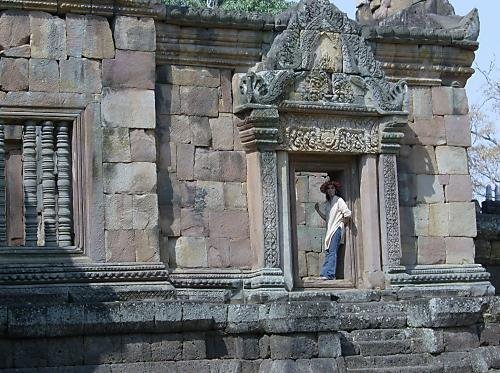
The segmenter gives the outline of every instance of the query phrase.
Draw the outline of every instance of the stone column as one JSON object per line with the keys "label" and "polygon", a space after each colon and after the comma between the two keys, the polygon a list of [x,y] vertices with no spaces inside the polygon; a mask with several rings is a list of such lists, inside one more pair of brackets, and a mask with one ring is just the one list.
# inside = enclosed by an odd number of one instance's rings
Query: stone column
{"label": "stone column", "polygon": [[38,223],[37,208],[37,182],[36,143],[36,124],[30,120],[24,127],[23,138],[23,172],[25,219],[25,246],[36,246],[37,244]]}
{"label": "stone column", "polygon": [[6,187],[5,166],[5,133],[4,126],[3,122],[0,122],[0,243],[5,245],[7,240],[6,229],[6,192],[5,185]]}
{"label": "stone column", "polygon": [[363,213],[361,214],[362,226],[363,257],[362,263],[361,274],[364,286],[368,288],[382,287],[384,281],[384,277],[381,270],[380,249],[379,202],[377,196],[377,189],[373,186],[377,185],[377,155],[362,155],[360,164],[361,174],[360,190],[361,206]]}
{"label": "stone column", "polygon": [[380,154],[378,162],[379,188],[380,220],[381,243],[382,247],[382,262],[383,268],[386,272],[392,268],[400,267],[401,255],[402,255],[401,246],[398,189],[396,154]]}

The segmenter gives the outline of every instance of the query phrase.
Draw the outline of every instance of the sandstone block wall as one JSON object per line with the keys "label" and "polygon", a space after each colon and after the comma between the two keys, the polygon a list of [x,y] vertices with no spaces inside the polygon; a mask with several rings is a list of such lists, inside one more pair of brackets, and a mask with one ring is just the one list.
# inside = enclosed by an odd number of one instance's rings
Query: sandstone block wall
{"label": "sandstone block wall", "polygon": [[247,202],[247,186],[246,159],[232,115],[231,70],[170,65],[158,66],[156,91],[158,160],[158,185],[162,254],[162,260],[170,263],[171,268],[251,268],[255,261],[250,248]]}
{"label": "sandstone block wall", "polygon": [[441,86],[433,87],[419,87],[411,87],[410,110],[410,121],[405,131],[404,143],[398,161],[401,223],[402,231],[403,264],[409,265],[420,264],[461,264],[474,263],[474,238],[476,234],[475,206],[472,202],[472,186],[469,174],[467,159],[467,149],[471,144],[469,122],[469,109],[465,89]]}
{"label": "sandstone block wall", "polygon": [[[84,125],[91,127],[93,139],[87,145],[94,155],[94,174],[87,176],[103,182],[99,192],[102,205],[91,206],[92,213],[100,211],[104,213],[104,240],[102,248],[91,248],[96,252],[103,252],[101,256],[93,255],[94,260],[112,262],[146,262],[159,260],[156,158],[154,131],[155,125],[155,27],[153,19],[119,16],[112,20],[99,16],[69,14],[63,17],[42,12],[8,11],[0,13],[0,46],[4,50],[0,62],[0,104],[5,105],[17,104],[32,107],[47,106],[57,112],[68,103],[87,100],[90,104],[92,114],[96,119],[95,123],[89,122]],[[91,221],[83,224],[95,224]]]}
{"label": "sandstone block wall", "polygon": [[320,276],[320,272],[324,259],[324,241],[326,233],[326,223],[315,210],[315,203],[325,203],[325,196],[319,189],[322,183],[328,179],[327,173],[297,172],[295,177],[296,217],[298,260],[299,278]]}

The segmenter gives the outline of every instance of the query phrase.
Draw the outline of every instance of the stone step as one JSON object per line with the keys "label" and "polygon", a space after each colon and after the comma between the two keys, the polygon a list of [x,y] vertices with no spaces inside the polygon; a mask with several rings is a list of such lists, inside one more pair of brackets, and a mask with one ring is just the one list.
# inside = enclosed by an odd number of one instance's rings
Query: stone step
{"label": "stone step", "polygon": [[399,312],[365,312],[361,313],[349,312],[339,314],[340,330],[352,331],[366,329],[391,329],[406,328],[407,320],[406,314]]}
{"label": "stone step", "polygon": [[428,366],[433,366],[435,362],[433,356],[430,354],[422,353],[424,354],[399,354],[387,356],[349,356],[345,357],[346,368],[350,369],[385,368],[413,367]]}
{"label": "stone step", "polygon": [[416,351],[412,351],[412,340],[395,340],[393,341],[380,341],[358,342],[357,344],[360,350],[360,354],[363,356],[384,356],[389,355],[408,354]]}
{"label": "stone step", "polygon": [[363,368],[347,369],[347,372],[351,373],[439,373],[443,372],[442,367],[438,366],[423,365],[421,366],[400,367],[372,368]]}

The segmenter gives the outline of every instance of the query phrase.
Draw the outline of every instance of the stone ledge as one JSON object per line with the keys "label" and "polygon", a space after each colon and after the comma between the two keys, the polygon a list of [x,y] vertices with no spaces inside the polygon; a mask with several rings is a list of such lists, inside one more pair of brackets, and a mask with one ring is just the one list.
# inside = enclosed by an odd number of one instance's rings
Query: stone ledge
{"label": "stone ledge", "polygon": [[69,13],[90,14],[110,17],[118,15],[124,15],[140,17],[148,17],[156,19],[164,19],[167,7],[156,0],[98,0],[100,1],[81,0],[0,0],[0,10],[7,9],[15,9],[31,11],[44,11],[52,13],[63,14]]}

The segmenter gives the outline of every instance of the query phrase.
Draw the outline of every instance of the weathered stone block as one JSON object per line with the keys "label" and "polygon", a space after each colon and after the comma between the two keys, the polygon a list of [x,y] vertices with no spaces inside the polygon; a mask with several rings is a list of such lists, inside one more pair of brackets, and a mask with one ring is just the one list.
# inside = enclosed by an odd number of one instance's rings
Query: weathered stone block
{"label": "weathered stone block", "polygon": [[449,236],[449,205],[442,203],[438,203],[429,205],[429,235],[431,236],[444,237]]}
{"label": "weathered stone block", "polygon": [[416,237],[402,236],[401,241],[402,253],[401,264],[407,266],[412,266],[417,264],[418,241]]}
{"label": "weathered stone block", "polygon": [[101,107],[101,114],[104,125],[108,127],[148,128],[155,129],[155,108],[154,91],[130,89],[116,90],[104,87],[103,91]]}
{"label": "weathered stone block", "polygon": [[115,48],[110,26],[107,19],[105,17],[95,16],[86,16],[85,25],[85,29],[82,39],[82,56],[85,57],[97,59],[106,59],[113,58],[115,54]]}
{"label": "weathered stone block", "polygon": [[160,260],[159,245],[159,233],[156,227],[152,229],[145,229],[135,230],[134,234],[134,243],[136,250],[136,258],[137,262],[157,262]]}
{"label": "weathered stone block", "polygon": [[73,57],[82,57],[83,43],[85,33],[86,23],[86,17],[82,15],[72,14],[70,13],[66,15],[66,22],[67,44],[67,55]]}
{"label": "weathered stone block", "polygon": [[230,242],[230,266],[241,269],[250,269],[254,261],[253,255],[250,244],[250,240],[247,238],[242,239],[232,240]]}
{"label": "weathered stone block", "polygon": [[189,121],[192,134],[192,144],[196,146],[207,147],[211,145],[212,139],[212,134],[210,126],[208,117],[190,116]]}
{"label": "weathered stone block", "polygon": [[444,335],[445,351],[467,351],[479,347],[479,338],[478,333],[473,326],[472,328],[453,328],[444,330]]}
{"label": "weathered stone block", "polygon": [[166,360],[172,360],[176,361],[182,359],[182,336],[178,334],[170,334],[166,335],[162,334],[163,335],[151,335],[151,348],[152,360],[155,361],[163,362]]}
{"label": "weathered stone block", "polygon": [[439,178],[435,175],[416,175],[417,185],[417,203],[440,203],[444,202],[444,193],[442,185],[439,182]]}
{"label": "weathered stone block", "polygon": [[29,91],[54,92],[59,92],[59,66],[57,60],[40,59],[32,58],[29,62]]}
{"label": "weathered stone block", "polygon": [[228,209],[246,209],[247,205],[246,192],[246,183],[235,183],[229,182],[224,184],[224,206]]}
{"label": "weathered stone block", "polygon": [[175,86],[164,84],[157,84],[155,90],[156,106],[158,114],[181,114],[180,105],[180,99],[179,86]]}
{"label": "weathered stone block", "polygon": [[271,357],[273,360],[284,359],[304,359],[316,357],[318,354],[318,345],[314,337],[314,336],[306,334],[297,334],[293,335],[272,335],[270,340],[271,352]]}
{"label": "weathered stone block", "polygon": [[477,233],[476,224],[476,219],[475,206],[472,202],[470,203],[449,203],[449,210],[450,228],[449,232],[451,237],[476,237]]}
{"label": "weathered stone block", "polygon": [[182,360],[198,360],[206,358],[206,350],[207,350],[205,342],[204,335],[197,334],[193,333],[189,333],[182,336],[184,337],[182,355]]}
{"label": "weathered stone block", "polygon": [[324,202],[325,200],[325,196],[320,190],[321,185],[327,180],[326,178],[319,176],[309,176],[308,179],[309,183],[308,190],[309,197],[308,202]]}
{"label": "weathered stone block", "polygon": [[30,28],[33,32],[31,36],[31,58],[50,59],[66,59],[67,55],[66,50],[66,25],[64,20],[56,16],[41,12],[30,12]]}
{"label": "weathered stone block", "polygon": [[416,236],[415,231],[415,225],[413,213],[413,209],[411,207],[405,206],[400,206],[399,210],[400,214],[400,218],[401,236]]}
{"label": "weathered stone block", "polygon": [[230,115],[224,115],[217,118],[210,119],[210,125],[212,136],[212,145],[213,149],[218,150],[233,150],[234,143],[233,138],[233,125],[232,114]]}
{"label": "weathered stone block", "polygon": [[408,325],[412,327],[448,327],[460,325],[461,326],[473,325],[482,319],[482,315],[483,299],[479,298],[464,298],[442,297],[440,298],[434,298],[412,302],[408,306]]}
{"label": "weathered stone block", "polygon": [[306,252],[304,251],[298,251],[298,265],[299,277],[306,277],[308,274],[307,269]]}
{"label": "weathered stone block", "polygon": [[466,150],[462,147],[438,146],[436,149],[436,158],[438,166],[439,173],[444,174],[455,174],[468,175],[468,167]]}
{"label": "weathered stone block", "polygon": [[438,169],[435,154],[433,146],[424,146],[416,145],[412,147],[410,155],[410,161],[411,167],[409,172],[416,174],[438,174]]}
{"label": "weathered stone block", "polygon": [[450,175],[448,185],[445,186],[445,194],[447,202],[468,202],[472,200],[472,195],[473,191],[471,179],[469,175]]}
{"label": "weathered stone block", "polygon": [[147,52],[127,51],[117,50],[114,59],[107,59],[103,60],[103,85],[107,87],[122,88],[155,89],[155,54],[152,52]]}
{"label": "weathered stone block", "polygon": [[131,160],[129,128],[103,128],[103,162],[130,162]]}
{"label": "weathered stone block", "polygon": [[247,171],[246,158],[245,153],[240,151],[220,151],[220,157],[221,177],[222,181],[231,182],[246,182],[246,175]]}
{"label": "weathered stone block", "polygon": [[444,118],[446,133],[447,145],[452,146],[456,146],[471,147],[471,138],[470,119],[468,115],[446,115]]}
{"label": "weathered stone block", "polygon": [[209,223],[208,220],[208,216],[206,212],[193,209],[189,208],[181,208],[181,234],[184,236],[188,236],[201,237],[208,236],[209,231],[208,230]]}
{"label": "weathered stone block", "polygon": [[156,162],[156,150],[155,135],[153,130],[134,129],[130,131],[130,146],[131,158],[132,162]]}
{"label": "weathered stone block", "polygon": [[195,157],[194,172],[194,176],[196,180],[208,180],[221,181],[221,167],[220,152],[209,151],[208,149],[200,148],[196,148]]}
{"label": "weathered stone block", "polygon": [[414,231],[416,236],[429,236],[429,204],[421,204],[412,208],[413,213]]}
{"label": "weathered stone block", "polygon": [[306,224],[308,227],[317,228],[322,228],[326,226],[325,222],[317,212],[315,208],[315,204],[313,203],[305,203]]}
{"label": "weathered stone block", "polygon": [[202,211],[206,209],[213,211],[220,211],[224,210],[224,187],[222,182],[204,181],[197,181],[195,197],[195,209]]}
{"label": "weathered stone block", "polygon": [[240,239],[249,237],[249,226],[248,213],[241,211],[225,211],[223,212],[210,212],[209,222],[210,234],[211,237],[223,238]]}
{"label": "weathered stone block", "polygon": [[106,262],[135,262],[136,258],[136,254],[134,245],[130,244],[135,241],[135,232],[132,230],[106,230],[105,233],[106,257]]}
{"label": "weathered stone block", "polygon": [[445,237],[446,257],[446,264],[474,264],[474,257],[475,253],[474,242],[472,238],[456,237]]}
{"label": "weathered stone block", "polygon": [[296,219],[297,225],[304,225],[306,224],[306,220],[305,203],[300,203],[296,204]]}
{"label": "weathered stone block", "polygon": [[229,239],[223,238],[210,238],[207,243],[208,249],[208,266],[212,268],[225,268],[230,266],[230,252]]}
{"label": "weathered stone block", "polygon": [[30,43],[30,23],[29,14],[25,12],[13,10],[7,10],[2,13],[0,17],[0,44],[3,50],[18,46],[25,45]]}
{"label": "weathered stone block", "polygon": [[320,273],[320,269],[319,254],[314,252],[307,252],[306,254],[307,268],[308,276],[319,276]]}
{"label": "weathered stone block", "polygon": [[179,206],[175,206],[171,204],[160,205],[159,209],[161,213],[159,217],[159,222],[161,231],[164,235],[171,236],[180,236],[181,232],[180,228],[181,214],[181,210]]}
{"label": "weathered stone block", "polygon": [[222,70],[220,74],[220,89],[219,108],[219,112],[224,113],[232,113],[232,70]]}
{"label": "weathered stone block", "polygon": [[161,126],[165,126],[169,130],[170,140],[175,143],[190,144],[192,139],[191,124],[190,117],[182,115],[173,115],[169,116],[162,116]]}
{"label": "weathered stone block", "polygon": [[319,355],[320,358],[336,358],[341,356],[342,354],[340,337],[340,333],[320,333],[318,337],[318,341]]}
{"label": "weathered stone block", "polygon": [[104,173],[104,189],[105,193],[150,193],[156,191],[156,183],[157,179],[156,174],[156,167],[154,163],[138,162],[128,164],[116,163],[104,163],[103,171]]}
{"label": "weathered stone block", "polygon": [[174,259],[174,263],[177,267],[186,268],[190,268],[207,267],[208,263],[207,242],[205,238],[197,237],[186,237],[182,236],[175,240],[174,252],[170,256]]}
{"label": "weathered stone block", "polygon": [[121,343],[121,347],[123,359],[123,362],[133,363],[140,362],[151,361],[152,358],[151,345],[149,336],[145,334],[141,334],[137,335],[126,335],[122,336]]}
{"label": "weathered stone block", "polygon": [[189,182],[185,182],[181,183],[180,189],[181,199],[181,206],[185,208],[186,207],[193,207],[195,206],[196,194],[196,181],[193,181]]}
{"label": "weathered stone block", "polygon": [[22,45],[22,46],[10,48],[4,51],[4,55],[7,57],[19,57],[30,58],[31,56],[31,46],[29,45]]}
{"label": "weathered stone block", "polygon": [[82,335],[77,337],[55,338],[51,338],[47,344],[48,358],[47,362],[49,366],[67,366],[83,364],[84,361],[82,353],[84,345],[84,339]]}
{"label": "weathered stone block", "polygon": [[434,114],[438,115],[467,114],[469,110],[468,107],[468,102],[466,94],[465,89],[461,88],[447,87],[432,87],[433,106],[433,110]]}
{"label": "weathered stone block", "polygon": [[414,118],[432,118],[433,108],[432,91],[428,88],[413,88],[412,91],[412,98],[413,114]]}
{"label": "weathered stone block", "polygon": [[102,89],[100,63],[92,60],[76,58],[71,58],[68,60],[60,60],[60,88],[61,92],[93,93],[100,93]]}
{"label": "weathered stone block", "polygon": [[446,261],[446,252],[444,238],[442,237],[425,237],[421,236],[423,237],[418,237],[418,252],[417,256],[418,264],[444,264]]}
{"label": "weathered stone block", "polygon": [[209,69],[185,66],[180,66],[172,65],[162,69],[162,77],[165,82],[171,84],[183,86],[191,86],[217,88],[220,84],[220,75],[218,69]]}
{"label": "weathered stone block", "polygon": [[195,148],[193,145],[185,144],[177,144],[177,175],[179,180],[194,180],[194,164]]}
{"label": "weathered stone block", "polygon": [[181,112],[184,114],[200,116],[217,117],[218,115],[218,91],[216,88],[181,86],[180,90]]}
{"label": "weathered stone block", "polygon": [[156,49],[156,32],[154,20],[151,18],[142,18],[119,16],[114,19],[114,38],[117,49],[141,51],[150,51],[154,52]]}
{"label": "weathered stone block", "polygon": [[110,230],[133,229],[133,200],[132,195],[122,194],[114,194],[110,195],[105,195],[105,229]]}
{"label": "weathered stone block", "polygon": [[398,181],[399,197],[400,205],[404,205],[411,206],[415,205],[417,198],[417,186],[416,181],[417,179],[415,174],[400,172],[402,173],[398,173]]}
{"label": "weathered stone block", "polygon": [[1,58],[0,63],[0,83],[2,90],[7,91],[24,91],[28,90],[29,84],[29,75],[28,60],[23,58],[14,59],[12,58]]}
{"label": "weathered stone block", "polygon": [[146,194],[142,195],[133,195],[133,229],[156,229],[158,225],[158,199],[156,194]]}
{"label": "weathered stone block", "polygon": [[309,188],[309,184],[308,177],[306,176],[296,176],[295,179],[295,189],[296,201],[299,202],[309,202],[308,194]]}
{"label": "weathered stone block", "polygon": [[406,129],[407,138],[405,142],[410,144],[433,145],[442,145],[446,144],[446,136],[445,123],[443,117],[435,117],[433,118],[415,118],[415,122],[409,122],[407,131]]}

